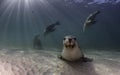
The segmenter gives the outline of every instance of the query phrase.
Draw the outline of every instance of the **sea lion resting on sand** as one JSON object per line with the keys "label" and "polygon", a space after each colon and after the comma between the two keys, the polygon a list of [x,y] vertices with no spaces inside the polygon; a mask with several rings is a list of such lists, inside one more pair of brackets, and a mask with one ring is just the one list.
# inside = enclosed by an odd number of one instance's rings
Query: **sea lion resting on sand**
{"label": "sea lion resting on sand", "polygon": [[86,62],[87,61],[91,61],[91,59],[84,57],[84,55],[80,48],[79,49],[78,43],[75,36],[69,35],[67,36],[65,36],[63,42],[63,49],[61,55],[58,57],[60,58],[67,61],[82,61]]}
{"label": "sea lion resting on sand", "polygon": [[63,42],[63,50],[61,54],[61,58],[69,61],[74,61],[79,60],[79,59],[84,57],[83,53],[82,52],[78,46],[78,44],[76,40],[76,37],[71,35],[67,36],[65,36]]}
{"label": "sea lion resting on sand", "polygon": [[40,34],[37,35],[36,34],[33,40],[33,48],[36,49],[43,49],[43,48],[40,38]]}

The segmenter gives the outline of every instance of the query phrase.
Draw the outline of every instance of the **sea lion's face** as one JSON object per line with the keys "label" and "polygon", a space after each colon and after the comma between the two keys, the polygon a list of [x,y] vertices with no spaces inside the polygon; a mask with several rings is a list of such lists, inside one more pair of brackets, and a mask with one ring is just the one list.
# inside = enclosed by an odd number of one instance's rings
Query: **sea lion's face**
{"label": "sea lion's face", "polygon": [[76,46],[77,42],[76,41],[76,37],[74,36],[68,35],[70,36],[65,36],[63,40],[63,44],[65,48],[74,48]]}

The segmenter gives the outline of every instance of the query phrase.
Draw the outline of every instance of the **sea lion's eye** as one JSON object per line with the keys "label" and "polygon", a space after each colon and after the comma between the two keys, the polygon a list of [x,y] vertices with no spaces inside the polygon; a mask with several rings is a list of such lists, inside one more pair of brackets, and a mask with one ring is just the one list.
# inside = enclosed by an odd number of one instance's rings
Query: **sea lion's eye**
{"label": "sea lion's eye", "polygon": [[67,38],[62,39],[65,40]]}
{"label": "sea lion's eye", "polygon": [[76,40],[76,38],[73,39]]}

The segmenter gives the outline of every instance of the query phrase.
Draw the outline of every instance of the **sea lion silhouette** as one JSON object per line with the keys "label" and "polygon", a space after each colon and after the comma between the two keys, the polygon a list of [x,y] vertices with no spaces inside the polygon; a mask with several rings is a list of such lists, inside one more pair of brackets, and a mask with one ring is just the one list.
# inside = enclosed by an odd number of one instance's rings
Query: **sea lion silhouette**
{"label": "sea lion silhouette", "polygon": [[100,11],[96,11],[94,12],[88,16],[84,24],[83,29],[83,33],[85,31],[86,27],[96,23],[96,19],[95,21],[96,16],[100,13]]}
{"label": "sea lion silhouette", "polygon": [[47,26],[44,31],[44,35],[46,35],[51,32],[55,31],[57,29],[55,27],[58,25],[60,25],[59,21],[56,22]]}
{"label": "sea lion silhouette", "polygon": [[33,42],[33,48],[36,49],[42,49],[43,48],[42,45],[40,38],[40,34],[39,34],[35,36]]}

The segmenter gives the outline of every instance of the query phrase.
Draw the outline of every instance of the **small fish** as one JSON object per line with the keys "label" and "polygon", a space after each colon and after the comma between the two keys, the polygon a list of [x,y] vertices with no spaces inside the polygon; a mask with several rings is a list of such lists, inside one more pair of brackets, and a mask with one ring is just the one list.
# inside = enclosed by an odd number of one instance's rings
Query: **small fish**
{"label": "small fish", "polygon": [[83,33],[85,31],[86,27],[96,23],[96,19],[95,21],[96,16],[101,12],[99,11],[95,11],[95,12],[89,15],[86,20],[83,27]]}
{"label": "small fish", "polygon": [[56,30],[55,26],[56,27],[58,25],[60,25],[59,21],[56,22],[47,26],[44,31],[44,35],[45,35]]}

